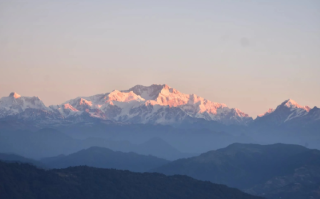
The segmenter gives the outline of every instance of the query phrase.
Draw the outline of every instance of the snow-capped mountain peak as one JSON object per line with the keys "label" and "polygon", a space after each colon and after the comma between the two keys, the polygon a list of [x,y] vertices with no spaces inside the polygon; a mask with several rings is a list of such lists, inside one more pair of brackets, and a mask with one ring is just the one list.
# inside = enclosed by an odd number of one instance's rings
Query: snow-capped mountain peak
{"label": "snow-capped mountain peak", "polygon": [[16,99],[21,97],[21,95],[17,94],[19,93],[13,92],[11,93],[10,93],[9,97],[15,98]]}
{"label": "snow-capped mountain peak", "polygon": [[18,94],[14,92],[11,92],[8,97],[2,97],[0,100],[0,118],[3,117],[16,115],[24,112],[30,109],[37,110],[45,111],[45,112],[49,111],[49,107],[48,109],[41,100],[37,97],[23,97]]}
{"label": "snow-capped mountain peak", "polygon": [[257,121],[261,122],[262,121],[270,122],[274,124],[281,124],[301,118],[305,116],[310,112],[311,108],[307,106],[303,106],[299,105],[295,100],[289,99],[283,102],[279,105],[278,105],[276,109],[270,109],[265,113],[257,117]]}
{"label": "snow-capped mountain peak", "polygon": [[206,120],[210,120],[219,121],[223,123],[249,123],[252,119],[251,117],[237,109],[232,109],[228,108],[225,104],[213,102],[205,99],[194,94],[186,94],[182,93],[175,89],[165,84],[154,84],[150,86],[143,86],[139,85],[135,86],[128,90],[121,92],[127,92],[131,91],[140,96],[146,100],[145,105],[174,107],[178,108],[190,117],[197,118],[201,118]]}
{"label": "snow-capped mountain peak", "polygon": [[300,105],[295,101],[291,99],[289,99],[285,101],[278,107],[284,106],[291,109],[302,109],[308,112],[309,112],[311,108],[307,106],[302,106]]}
{"label": "snow-capped mountain peak", "polygon": [[4,97],[0,99],[0,107],[7,108],[7,109],[10,108],[20,109],[24,110],[28,108],[43,109],[47,109],[47,108],[41,100],[37,97],[23,97],[18,94],[14,92],[12,92],[8,97]]}
{"label": "snow-capped mountain peak", "polygon": [[128,90],[122,91],[123,92],[129,92],[131,91],[137,95],[138,95],[145,99],[146,100],[156,100],[159,95],[162,91],[162,90],[166,90],[169,89],[169,86],[165,84],[161,85],[162,84],[154,84],[150,86],[147,86],[137,85],[133,87]]}

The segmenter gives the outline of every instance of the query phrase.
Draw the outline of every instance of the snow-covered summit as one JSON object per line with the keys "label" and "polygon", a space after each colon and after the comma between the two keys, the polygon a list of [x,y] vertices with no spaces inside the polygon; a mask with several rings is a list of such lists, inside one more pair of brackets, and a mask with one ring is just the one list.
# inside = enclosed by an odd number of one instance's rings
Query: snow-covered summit
{"label": "snow-covered summit", "polygon": [[13,92],[11,93],[10,93],[9,97],[15,98],[16,99],[21,97],[21,95],[17,94],[19,93]]}
{"label": "snow-covered summit", "polygon": [[289,108],[292,109],[304,109],[305,111],[309,112],[311,108],[307,106],[302,106],[298,104],[298,103],[291,99],[289,99],[285,101],[279,106],[284,106]]}
{"label": "snow-covered summit", "polygon": [[28,109],[35,109],[47,111],[49,110],[44,104],[38,97],[23,97],[18,94],[14,92],[11,92],[8,97],[2,97],[0,100],[0,118],[2,117],[14,115],[21,113],[27,110]]}
{"label": "snow-covered summit", "polygon": [[253,119],[238,109],[234,109],[228,108],[225,104],[213,102],[203,98],[194,94],[186,94],[182,93],[175,89],[165,84],[161,85],[154,84],[150,86],[144,86],[138,85],[128,90],[133,92],[147,100],[148,105],[149,104],[162,106],[177,107],[179,108],[190,117],[198,118],[202,118],[206,120],[212,120],[217,121],[228,124],[235,123],[242,123],[242,124],[250,122]]}
{"label": "snow-covered summit", "polygon": [[159,95],[162,91],[163,90],[168,90],[169,88],[169,86],[165,84],[161,85],[162,84],[154,84],[150,86],[147,86],[137,85],[133,87],[128,90],[121,91],[124,92],[129,92],[131,91],[137,95],[138,95],[145,99],[146,100],[155,100]]}
{"label": "snow-covered summit", "polygon": [[228,107],[224,104],[220,103],[212,102],[196,95],[194,94],[186,94],[182,93],[175,89],[165,84],[161,85],[154,84],[150,86],[144,86],[138,85],[128,90],[123,92],[133,91],[135,94],[139,95],[147,101],[152,100],[156,102],[158,104],[163,106],[178,107],[183,106],[189,104],[196,104],[200,105],[201,112],[208,111],[206,110],[212,108],[214,109]]}
{"label": "snow-covered summit", "polygon": [[101,117],[101,118],[124,122],[153,123],[157,123],[168,124],[174,122],[180,122],[189,117],[197,119],[204,119],[210,121],[217,121],[226,124],[246,124],[252,120],[251,117],[237,109],[228,108],[225,104],[218,103],[207,100],[194,94],[185,94],[165,84],[154,84],[150,86],[146,86],[138,85],[124,91],[115,90],[109,93],[72,99],[61,105],[57,106],[50,106],[54,110],[58,110],[65,117],[85,112],[94,117]]}
{"label": "snow-covered summit", "polygon": [[307,106],[303,106],[299,105],[295,100],[289,99],[283,102],[279,105],[278,105],[276,109],[269,109],[265,114],[259,115],[257,119],[260,121],[266,120],[267,121],[272,121],[272,123],[279,124],[288,122],[294,119],[301,118],[307,115],[311,109],[311,108]]}
{"label": "snow-covered summit", "polygon": [[8,97],[4,97],[0,99],[0,108],[10,109],[11,108],[21,109],[22,111],[28,108],[44,109],[48,109],[47,108],[41,100],[37,97],[23,97],[18,94],[14,92],[12,92]]}

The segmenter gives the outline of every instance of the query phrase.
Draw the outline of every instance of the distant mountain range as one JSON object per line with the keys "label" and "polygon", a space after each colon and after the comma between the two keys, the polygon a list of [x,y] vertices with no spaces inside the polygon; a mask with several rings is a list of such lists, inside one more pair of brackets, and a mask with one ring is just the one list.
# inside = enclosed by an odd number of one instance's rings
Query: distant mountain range
{"label": "distant mountain range", "polygon": [[45,168],[43,169],[49,168],[39,161],[34,160],[32,159],[26,158],[22,156],[14,154],[4,153],[0,153],[0,161],[7,162],[14,162],[25,163],[36,166],[36,167],[41,168]]}
{"label": "distant mountain range", "polygon": [[38,160],[28,158],[18,155],[10,153],[0,153],[0,161],[7,162],[11,162],[26,163],[44,169],[58,169],[79,166],[88,166],[98,168],[102,168],[124,170],[128,170],[134,172],[147,172],[164,165],[170,162],[170,161],[153,156],[149,155],[143,155],[131,152],[124,152],[114,151],[107,148],[101,147],[90,147],[90,148],[81,150],[71,154],[67,155],[62,154],[57,156],[51,157],[42,158]]}
{"label": "distant mountain range", "polygon": [[107,122],[116,123],[167,124],[170,125],[177,125],[185,123],[189,123],[194,124],[204,122],[213,122],[217,124],[227,125],[256,126],[262,125],[263,126],[270,125],[277,126],[291,123],[305,125],[320,123],[320,109],[316,107],[301,106],[291,99],[285,101],[275,109],[271,109],[254,120],[247,114],[235,108],[229,108],[225,104],[213,102],[193,94],[185,94],[167,85],[155,85],[145,86],[137,85],[127,90],[121,91],[115,90],[109,93],[95,95],[88,97],[79,97],[68,101],[62,104],[47,107],[38,97],[23,97],[16,93],[12,93],[7,97],[0,98],[0,121],[28,122],[29,125],[33,124],[40,127],[51,126],[66,126],[81,122],[85,122],[89,124],[99,120]]}
{"label": "distant mountain range", "polygon": [[238,188],[252,194],[266,197],[272,199],[293,199],[320,198],[320,151],[310,149],[297,145],[277,144],[269,145],[247,144],[233,144],[227,147],[217,150],[204,153],[199,156],[184,159],[180,159],[169,163],[153,171],[171,175],[187,175],[196,179],[208,181],[215,183],[225,184],[229,186]]}
{"label": "distant mountain range", "polygon": [[[194,154],[183,153],[178,150],[160,138],[155,137],[151,138],[140,144],[134,144],[128,141],[122,140],[114,140],[106,138],[90,137],[83,139],[77,139],[69,136],[55,129],[43,129],[34,132],[25,130],[8,132],[0,131],[0,153],[9,153],[18,154],[23,156],[37,159],[47,157],[55,156],[63,154],[66,155],[85,149],[92,147],[99,147],[108,148],[114,151],[129,152],[133,152],[145,155],[150,155],[169,160],[174,160],[186,157],[190,157]],[[120,156],[122,153],[118,152]]]}

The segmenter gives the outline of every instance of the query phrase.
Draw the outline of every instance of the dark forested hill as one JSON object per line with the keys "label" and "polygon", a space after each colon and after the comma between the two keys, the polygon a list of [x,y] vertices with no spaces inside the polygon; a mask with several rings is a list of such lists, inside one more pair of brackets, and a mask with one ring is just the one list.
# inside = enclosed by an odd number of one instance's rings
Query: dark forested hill
{"label": "dark forested hill", "polygon": [[145,172],[168,163],[170,161],[152,156],[140,155],[132,152],[128,153],[113,151],[109,149],[100,147],[90,147],[90,148],[82,150],[72,154],[65,156],[60,156],[49,158],[45,158],[41,160],[43,164],[50,168],[66,168],[72,166],[79,166],[83,165],[95,167],[100,168],[111,168],[124,170],[128,170],[138,172]]}
{"label": "dark forested hill", "polygon": [[8,163],[0,162],[0,198],[7,199],[25,199],[29,198],[36,199],[68,199],[72,198],[83,199],[105,199],[103,198],[114,199],[192,199],[198,198],[201,199],[258,199],[259,197],[249,195],[236,189],[230,188],[224,185],[219,185],[200,181],[184,176],[172,176],[168,177],[162,174],[150,173],[134,173],[127,171],[121,171],[117,170],[92,168],[84,166],[57,170],[50,170],[46,171],[27,164],[15,163]]}
{"label": "dark forested hill", "polygon": [[182,159],[174,161],[155,170],[155,171],[169,175],[179,174],[183,175],[187,175],[200,180],[207,180],[216,183],[224,184],[241,189],[253,194],[262,195],[272,198],[292,199],[297,198],[301,199],[308,198],[320,198],[320,173],[317,172],[320,170],[320,151],[308,149],[304,147],[296,145],[277,144],[269,145],[245,144],[233,144],[225,148],[214,151],[210,151],[199,156],[186,159]]}

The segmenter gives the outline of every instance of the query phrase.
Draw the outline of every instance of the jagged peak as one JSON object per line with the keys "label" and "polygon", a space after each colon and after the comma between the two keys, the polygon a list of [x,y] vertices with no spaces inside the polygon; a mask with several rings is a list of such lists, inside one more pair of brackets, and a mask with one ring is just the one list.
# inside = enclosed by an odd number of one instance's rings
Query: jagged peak
{"label": "jagged peak", "polygon": [[[126,91],[125,92],[133,91],[136,94],[142,97],[146,100],[146,104],[158,104],[163,106],[176,107],[187,105],[196,104],[200,113],[207,112],[213,114],[217,114],[217,108],[223,108],[227,107],[227,105],[220,103],[213,102],[205,99],[195,94],[186,94],[182,93],[166,84],[153,84],[148,86],[137,85]],[[249,115],[244,113],[238,109],[234,109],[235,115],[242,117],[249,117]],[[153,101],[155,102],[148,102]]]}
{"label": "jagged peak", "polygon": [[156,88],[160,87],[168,89],[171,88],[171,87],[166,84],[153,84],[149,86],[139,85],[140,84],[136,85],[129,89],[130,90],[138,89],[151,88],[158,87]]}
{"label": "jagged peak", "polygon": [[291,99],[289,99],[285,101],[279,106],[281,107],[286,106],[284,107],[293,108],[297,108],[306,110],[308,113],[311,109],[311,108],[307,106],[302,106],[300,105],[295,101]]}
{"label": "jagged peak", "polygon": [[68,103],[64,104],[63,107],[65,109],[69,109],[75,112],[78,112],[78,110]]}
{"label": "jagged peak", "polygon": [[80,98],[79,101],[80,106],[81,105],[85,105],[92,106],[92,102],[87,100],[83,98]]}
{"label": "jagged peak", "polygon": [[34,101],[40,101],[42,102],[40,98],[36,96],[30,97],[28,97],[22,96],[15,92],[11,92],[9,95],[9,98],[16,98],[14,99],[23,98],[24,100],[31,101],[29,100]]}
{"label": "jagged peak", "polygon": [[126,91],[132,91],[138,95],[140,94],[137,94],[147,90],[152,91],[158,91],[160,93],[163,89],[167,90],[171,88],[171,87],[166,84],[153,84],[149,86],[137,85],[133,87]]}
{"label": "jagged peak", "polygon": [[124,91],[125,92],[129,92],[131,91],[137,95],[138,95],[147,100],[156,100],[160,93],[168,91],[168,90],[172,88],[170,87],[166,84],[153,84],[149,86],[137,85],[133,87],[128,90]]}
{"label": "jagged peak", "polygon": [[310,112],[309,110],[310,113],[315,111],[319,111],[320,109],[320,108],[319,108],[316,106],[312,107],[314,108],[310,108]]}
{"label": "jagged peak", "polygon": [[287,100],[282,103],[283,105],[288,107],[291,108],[292,106],[296,107],[300,107],[300,106],[297,102],[292,99],[289,99]]}
{"label": "jagged peak", "polygon": [[108,94],[115,93],[120,93],[122,92],[118,90],[116,89],[112,91]]}
{"label": "jagged peak", "polygon": [[265,112],[265,113],[258,115],[258,117],[262,117],[268,115],[273,112],[274,112],[275,109],[271,108],[269,108],[268,111]]}
{"label": "jagged peak", "polygon": [[19,95],[19,94],[15,92],[11,92],[9,96],[10,97],[11,97],[16,99],[21,97],[21,95]]}
{"label": "jagged peak", "polygon": [[144,101],[144,99],[143,98],[132,91],[126,92],[124,91],[114,90],[107,95],[108,97],[107,101],[117,101],[126,102],[134,100],[140,101]]}

